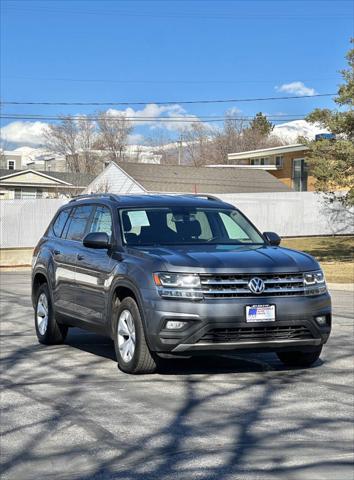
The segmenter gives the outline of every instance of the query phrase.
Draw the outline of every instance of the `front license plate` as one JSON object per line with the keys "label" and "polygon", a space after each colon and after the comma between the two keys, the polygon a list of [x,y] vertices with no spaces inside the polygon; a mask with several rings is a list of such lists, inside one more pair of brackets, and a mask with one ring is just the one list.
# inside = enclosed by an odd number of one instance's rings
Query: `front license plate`
{"label": "front license plate", "polygon": [[252,323],[253,322],[262,322],[275,321],[275,305],[251,305],[246,307],[246,322]]}

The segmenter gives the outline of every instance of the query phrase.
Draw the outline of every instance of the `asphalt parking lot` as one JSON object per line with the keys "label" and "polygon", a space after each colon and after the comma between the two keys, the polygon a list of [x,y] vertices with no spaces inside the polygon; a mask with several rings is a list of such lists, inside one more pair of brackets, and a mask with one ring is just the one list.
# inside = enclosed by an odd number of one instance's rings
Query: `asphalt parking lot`
{"label": "asphalt parking lot", "polygon": [[117,370],[112,342],[106,338],[75,329],[70,332],[64,345],[47,347],[38,344],[35,337],[30,297],[29,272],[5,273],[1,272],[1,346],[3,391],[1,397],[1,443],[2,479],[127,479],[215,479],[270,480],[274,479],[353,480],[354,420],[353,385],[354,374],[353,353],[353,296],[351,292],[332,291],[335,318],[332,336],[317,365],[309,369],[291,369],[283,367],[274,354],[244,355],[173,361],[159,375],[129,376]]}

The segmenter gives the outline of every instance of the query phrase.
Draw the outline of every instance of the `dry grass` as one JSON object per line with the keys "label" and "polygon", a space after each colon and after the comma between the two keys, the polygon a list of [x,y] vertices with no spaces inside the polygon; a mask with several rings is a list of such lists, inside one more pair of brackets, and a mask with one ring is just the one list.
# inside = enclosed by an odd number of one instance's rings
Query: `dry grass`
{"label": "dry grass", "polygon": [[331,283],[354,283],[354,236],[345,236],[339,237],[332,236],[328,237],[314,237],[292,238],[283,238],[281,246],[303,251],[312,255],[320,262],[322,267],[325,272],[327,281]]}

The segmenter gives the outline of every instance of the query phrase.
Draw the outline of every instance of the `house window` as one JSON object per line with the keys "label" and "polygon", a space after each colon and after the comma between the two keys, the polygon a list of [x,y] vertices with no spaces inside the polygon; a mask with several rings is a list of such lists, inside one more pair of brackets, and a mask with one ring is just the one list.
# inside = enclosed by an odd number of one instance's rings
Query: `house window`
{"label": "house window", "polygon": [[276,156],[275,161],[276,167],[281,168],[283,167],[283,156]]}
{"label": "house window", "polygon": [[15,170],[15,161],[13,160],[8,160],[7,165],[9,170]]}
{"label": "house window", "polygon": [[15,188],[14,193],[14,198],[17,199],[30,199],[43,198],[43,190],[39,188],[36,189],[32,188]]}
{"label": "house window", "polygon": [[251,159],[251,163],[249,164],[256,166],[264,166],[269,165],[269,158],[267,157],[261,157],[263,158],[255,159]]}

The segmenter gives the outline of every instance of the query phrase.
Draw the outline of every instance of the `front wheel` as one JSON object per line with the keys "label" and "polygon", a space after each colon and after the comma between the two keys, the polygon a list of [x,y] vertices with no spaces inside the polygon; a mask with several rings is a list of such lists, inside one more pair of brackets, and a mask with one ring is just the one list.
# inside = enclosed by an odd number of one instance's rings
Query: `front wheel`
{"label": "front wheel", "polygon": [[310,351],[301,351],[277,352],[278,357],[284,364],[288,366],[301,367],[308,367],[315,363],[319,359],[322,350],[322,346],[317,347]]}
{"label": "front wheel", "polygon": [[114,340],[115,348],[118,364],[121,370],[127,373],[136,374],[153,373],[156,369],[156,362],[152,355],[146,342],[141,316],[137,304],[133,298],[127,296],[120,304],[117,313],[115,324],[115,329]]}

